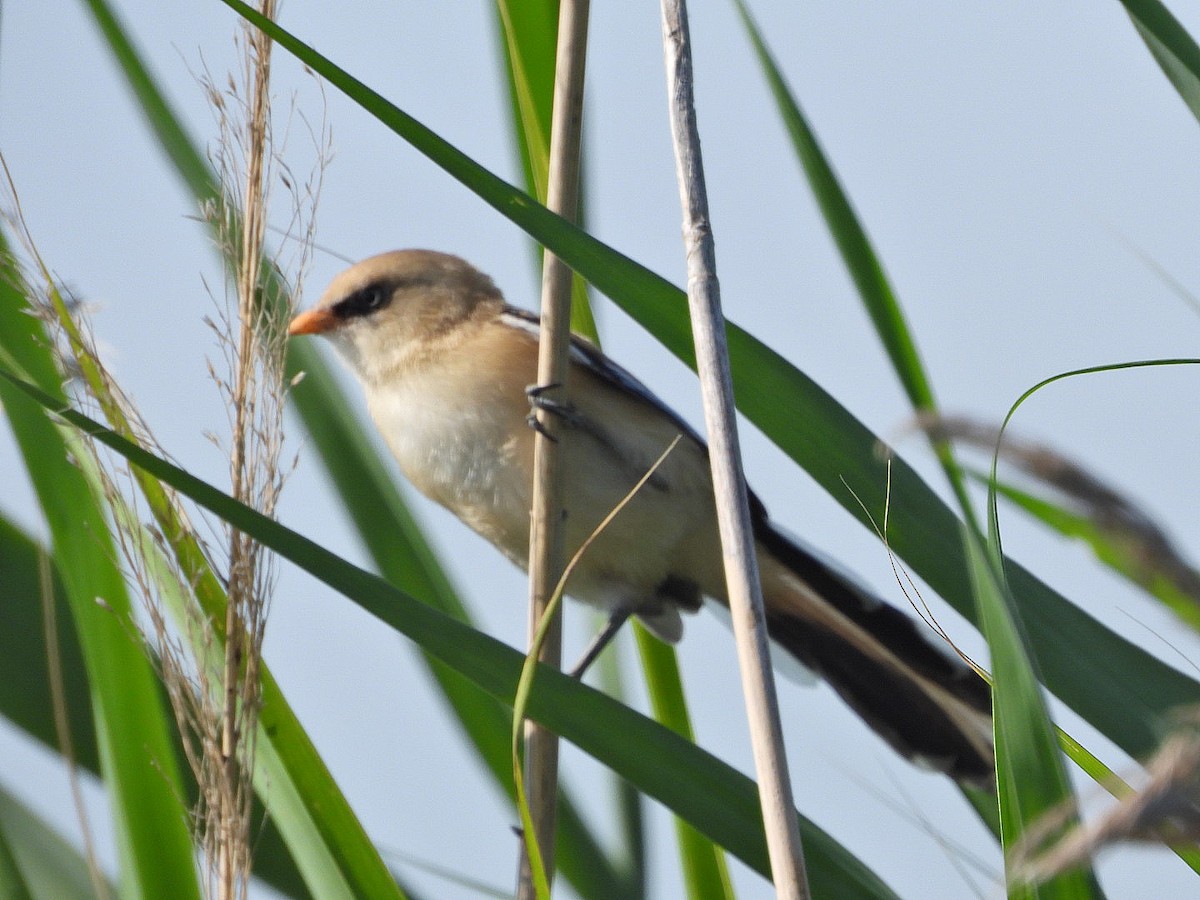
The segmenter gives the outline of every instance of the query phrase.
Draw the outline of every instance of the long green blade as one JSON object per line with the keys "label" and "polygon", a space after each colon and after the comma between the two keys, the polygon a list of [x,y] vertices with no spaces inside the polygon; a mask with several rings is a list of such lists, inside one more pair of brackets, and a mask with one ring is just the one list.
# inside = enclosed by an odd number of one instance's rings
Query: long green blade
{"label": "long green blade", "polygon": [[[769,867],[755,787],[751,780],[674,733],[608,697],[555,670],[541,666],[530,699],[529,714],[616,771],[681,816],[764,876]],[[506,705],[512,705],[524,657],[505,645],[417,601],[379,577],[354,566],[307,539],[234,500],[208,484],[148,452],[1,368],[0,382],[13,389],[14,401],[28,406],[31,400],[105,445],[341,593],[412,640]],[[810,821],[800,818],[813,890],[835,896],[894,897],[874,874]]]}
{"label": "long green blade", "polygon": [[[971,561],[977,599],[992,659],[994,729],[1002,845],[1008,855],[1031,824],[1057,805],[1071,803],[1072,797],[1055,736],[1032,663],[1025,652],[1019,622],[1013,617],[999,565],[995,532],[989,535],[990,546],[985,548],[982,537],[964,529],[964,540]],[[1009,898],[1092,898],[1089,874],[1073,872],[1038,887],[1009,883]]]}
{"label": "long green blade", "polygon": [[1194,116],[1200,120],[1200,47],[1160,0],[1121,0],[1135,28],[1164,73]]}
{"label": "long green blade", "polygon": [[824,151],[784,78],[743,0],[734,0],[795,151],[844,263],[911,402],[918,410],[934,407],[933,393],[900,305],[869,238]]}

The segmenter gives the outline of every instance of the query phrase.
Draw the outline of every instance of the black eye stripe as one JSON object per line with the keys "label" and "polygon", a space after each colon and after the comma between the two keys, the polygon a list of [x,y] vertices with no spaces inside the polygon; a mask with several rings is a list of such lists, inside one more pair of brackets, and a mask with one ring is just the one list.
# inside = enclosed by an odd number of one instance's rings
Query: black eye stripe
{"label": "black eye stripe", "polygon": [[397,294],[410,288],[430,285],[434,283],[430,278],[414,276],[386,279],[366,285],[335,304],[332,308],[333,314],[342,319],[368,316],[390,305]]}
{"label": "black eye stripe", "polygon": [[394,287],[380,283],[369,285],[353,293],[334,305],[333,310],[334,314],[343,319],[365,316],[385,307],[390,300]]}

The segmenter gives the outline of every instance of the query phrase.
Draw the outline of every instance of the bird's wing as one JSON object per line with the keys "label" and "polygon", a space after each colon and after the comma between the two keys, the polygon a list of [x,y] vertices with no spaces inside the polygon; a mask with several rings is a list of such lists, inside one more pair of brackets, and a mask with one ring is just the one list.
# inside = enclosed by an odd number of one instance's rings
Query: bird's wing
{"label": "bird's wing", "polygon": [[[692,426],[625,368],[616,363],[593,344],[580,336],[571,334],[570,359],[613,387],[635,396],[667,417],[680,432],[701,446],[706,446],[705,442]],[[503,321],[532,335],[536,338],[540,337],[540,325],[538,317],[529,311],[507,305],[502,315]]]}

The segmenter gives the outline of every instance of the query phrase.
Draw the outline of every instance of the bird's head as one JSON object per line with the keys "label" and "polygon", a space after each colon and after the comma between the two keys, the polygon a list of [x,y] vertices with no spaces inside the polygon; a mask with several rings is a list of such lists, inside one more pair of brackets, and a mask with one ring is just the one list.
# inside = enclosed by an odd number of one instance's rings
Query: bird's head
{"label": "bird's head", "polygon": [[319,334],[329,338],[364,382],[372,383],[439,350],[445,342],[454,340],[459,330],[497,314],[503,307],[503,298],[490,278],[457,256],[426,250],[400,250],[374,256],[359,262],[337,276],[314,307],[297,315],[289,325],[289,336]]}

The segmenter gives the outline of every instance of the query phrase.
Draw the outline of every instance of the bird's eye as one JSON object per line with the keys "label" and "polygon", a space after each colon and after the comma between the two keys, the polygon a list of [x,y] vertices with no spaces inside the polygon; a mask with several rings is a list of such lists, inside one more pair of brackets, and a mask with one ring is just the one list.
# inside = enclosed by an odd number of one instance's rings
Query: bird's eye
{"label": "bird's eye", "polygon": [[363,295],[360,302],[362,309],[370,311],[376,310],[382,307],[384,303],[384,293],[381,288],[376,286],[367,289],[362,292]]}

